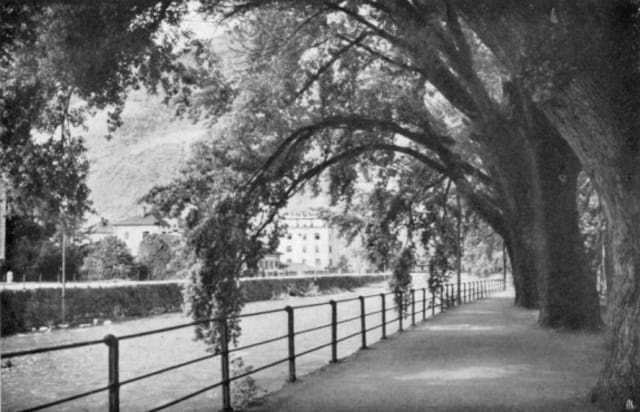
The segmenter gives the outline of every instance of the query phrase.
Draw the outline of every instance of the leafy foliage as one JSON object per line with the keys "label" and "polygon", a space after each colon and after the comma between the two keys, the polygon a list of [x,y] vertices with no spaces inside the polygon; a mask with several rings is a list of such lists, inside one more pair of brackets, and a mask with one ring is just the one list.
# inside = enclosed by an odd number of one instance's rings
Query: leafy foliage
{"label": "leafy foliage", "polygon": [[[0,6],[2,53],[0,61],[0,82],[3,86],[0,101],[0,178],[9,189],[10,219],[29,219],[41,227],[39,239],[29,238],[35,242],[43,242],[53,235],[52,230],[72,235],[87,212],[91,211],[86,182],[89,165],[85,156],[85,145],[78,133],[97,109],[109,109],[108,128],[110,134],[121,124],[120,116],[127,92],[143,85],[154,92],[160,83],[168,95],[176,95],[175,85],[181,82],[182,66],[175,64],[174,43],[170,36],[158,34],[161,23],[167,28],[175,24],[186,9],[184,4],[168,0],[157,2],[138,0],[127,4],[120,2],[98,5],[74,5],[63,3],[40,4],[8,2]],[[8,240],[10,259],[22,259],[19,243],[29,236],[13,231]]]}
{"label": "leafy foliage", "polygon": [[84,260],[82,268],[86,278],[90,280],[127,279],[137,275],[136,269],[133,258],[125,243],[114,236],[109,236],[93,244],[87,256]]}
{"label": "leafy foliage", "polygon": [[412,244],[403,249],[394,268],[392,277],[389,283],[392,290],[395,294],[394,297],[400,316],[404,316],[408,310],[408,306],[411,300],[411,296],[407,293],[410,287],[412,281],[410,273],[415,263],[414,252],[414,248]]}
{"label": "leafy foliage", "polygon": [[172,259],[174,252],[171,243],[171,237],[159,234],[149,234],[141,242],[138,253],[137,260],[140,264],[146,266],[149,272],[149,279],[164,279],[171,276],[168,268],[168,264]]}
{"label": "leafy foliage", "polygon": [[[243,410],[262,393],[266,392],[258,386],[252,376],[247,376],[232,385],[231,398],[231,405],[236,410]],[[251,372],[254,368],[252,366],[246,365],[241,357],[233,357],[230,363],[232,376],[236,376],[242,374]]]}

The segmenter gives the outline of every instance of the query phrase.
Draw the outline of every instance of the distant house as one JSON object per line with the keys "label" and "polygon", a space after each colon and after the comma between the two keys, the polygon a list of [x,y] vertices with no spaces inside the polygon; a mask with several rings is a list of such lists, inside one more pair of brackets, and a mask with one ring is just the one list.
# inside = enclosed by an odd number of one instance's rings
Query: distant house
{"label": "distant house", "polygon": [[100,222],[88,227],[86,231],[86,235],[90,242],[94,243],[99,241],[109,236],[113,236],[114,234],[113,226],[109,224],[108,220],[104,218],[101,218]]}
{"label": "distant house", "polygon": [[281,253],[277,252],[267,254],[258,262],[259,276],[280,276],[285,274],[284,267],[280,260]]}
{"label": "distant house", "polygon": [[165,220],[152,214],[141,217],[135,217],[123,220],[112,224],[113,228],[113,235],[126,243],[133,256],[137,256],[140,244],[145,237],[150,234],[155,234],[168,233],[172,227]]}

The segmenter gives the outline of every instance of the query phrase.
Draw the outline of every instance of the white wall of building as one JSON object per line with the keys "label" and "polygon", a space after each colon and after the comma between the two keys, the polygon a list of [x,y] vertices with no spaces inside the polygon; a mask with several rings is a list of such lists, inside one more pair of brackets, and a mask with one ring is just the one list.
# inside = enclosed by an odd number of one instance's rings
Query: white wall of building
{"label": "white wall of building", "polygon": [[302,263],[319,269],[323,269],[330,266],[335,266],[338,262],[340,243],[338,239],[337,231],[333,228],[324,220],[314,216],[304,215],[290,215],[285,217],[284,222],[287,226],[287,234],[281,238],[277,251],[281,254],[281,263]]}
{"label": "white wall of building", "polygon": [[167,232],[167,228],[157,225],[114,225],[113,227],[115,236],[119,239],[125,242],[130,251],[133,256],[137,256],[140,244],[145,236],[149,234],[159,234]]}

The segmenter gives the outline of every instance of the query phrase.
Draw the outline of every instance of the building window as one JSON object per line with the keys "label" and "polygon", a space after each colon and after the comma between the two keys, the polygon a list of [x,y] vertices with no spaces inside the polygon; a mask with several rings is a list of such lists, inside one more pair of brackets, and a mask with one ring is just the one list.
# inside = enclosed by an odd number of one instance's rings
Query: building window
{"label": "building window", "polygon": [[316,259],[315,262],[317,267],[320,267],[321,266],[321,262],[320,259]]}
{"label": "building window", "polygon": [[305,233],[303,236],[302,234],[302,239],[305,240],[307,240],[307,237]]}
{"label": "building window", "polygon": [[293,263],[292,262],[292,260],[293,259],[290,258],[286,259],[286,263],[289,264]]}
{"label": "building window", "polygon": [[329,266],[332,266],[333,262],[332,264],[332,260],[330,257],[329,262]]}
{"label": "building window", "polygon": [[124,239],[127,240],[129,239],[129,232],[124,232]]}
{"label": "building window", "polygon": [[291,234],[287,234],[286,238],[289,240],[291,240],[292,239],[292,235]]}
{"label": "building window", "polygon": [[320,233],[315,233],[315,235],[314,235],[316,240],[320,240]]}
{"label": "building window", "polygon": [[293,246],[290,245],[286,246],[286,252],[292,252],[292,247]]}
{"label": "building window", "polygon": [[319,246],[316,245],[315,248],[315,252],[318,253],[320,252],[320,250]]}
{"label": "building window", "polygon": [[302,252],[305,253],[307,252],[307,250],[306,246],[303,246],[302,248]]}
{"label": "building window", "polygon": [[306,264],[306,259],[302,259],[302,264]]}
{"label": "building window", "polygon": [[332,247],[330,245],[329,247],[329,253],[333,252],[332,251]]}
{"label": "building window", "polygon": [[144,239],[149,235],[149,231],[144,231],[142,235],[143,240]]}

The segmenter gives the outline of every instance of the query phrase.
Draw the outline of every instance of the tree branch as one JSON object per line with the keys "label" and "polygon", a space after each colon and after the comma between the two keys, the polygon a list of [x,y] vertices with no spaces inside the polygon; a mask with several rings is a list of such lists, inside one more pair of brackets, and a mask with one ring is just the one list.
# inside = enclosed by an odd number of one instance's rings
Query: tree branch
{"label": "tree branch", "polygon": [[368,32],[364,32],[356,38],[352,40],[349,40],[348,44],[343,47],[334,53],[329,61],[319,68],[318,71],[308,78],[302,87],[295,93],[290,102],[297,100],[300,95],[307,91],[310,86],[319,79],[320,76],[326,71],[344,54],[348,51],[353,48],[354,45],[358,44],[364,40],[370,33]]}

